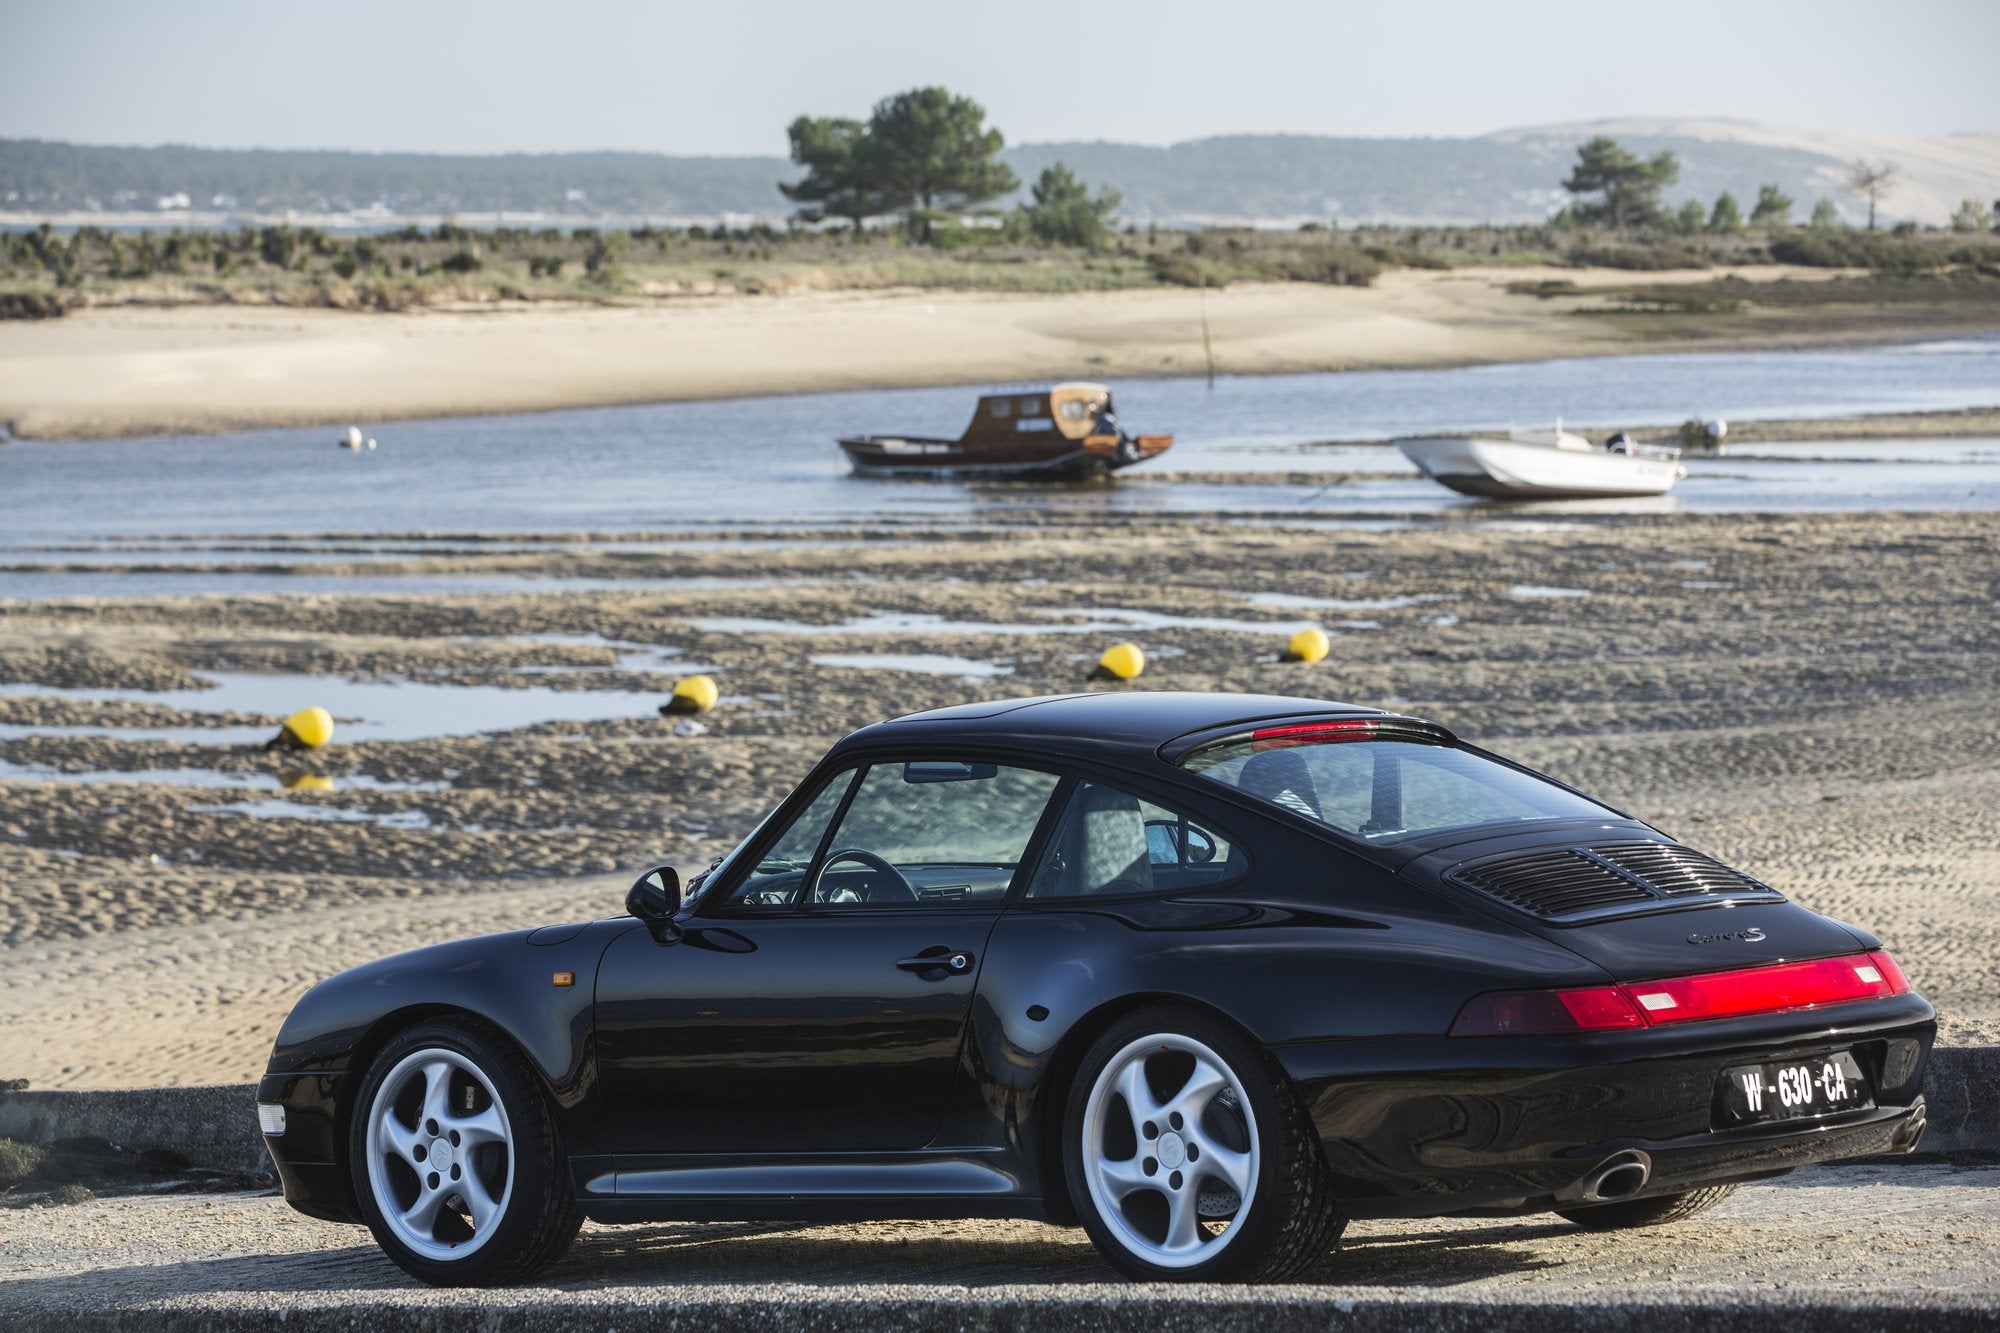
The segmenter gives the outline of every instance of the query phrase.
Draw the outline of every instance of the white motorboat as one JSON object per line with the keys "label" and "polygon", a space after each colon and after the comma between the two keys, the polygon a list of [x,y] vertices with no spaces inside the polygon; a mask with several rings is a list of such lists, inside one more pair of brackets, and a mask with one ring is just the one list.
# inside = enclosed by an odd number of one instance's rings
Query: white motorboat
{"label": "white motorboat", "polygon": [[1664,495],[1685,473],[1678,448],[1640,447],[1621,431],[1601,448],[1559,426],[1550,431],[1513,432],[1505,437],[1462,436],[1399,440],[1400,451],[1433,480],[1456,492],[1483,497],[1541,499]]}

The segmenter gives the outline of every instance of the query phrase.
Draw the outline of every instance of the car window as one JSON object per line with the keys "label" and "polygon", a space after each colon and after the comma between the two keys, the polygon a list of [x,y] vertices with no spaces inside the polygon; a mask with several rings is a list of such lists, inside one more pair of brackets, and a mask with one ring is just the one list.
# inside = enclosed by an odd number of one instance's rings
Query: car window
{"label": "car window", "polygon": [[989,763],[915,761],[870,765],[831,839],[807,898],[813,906],[898,905],[996,902],[1003,899],[1059,779],[1053,773]]}
{"label": "car window", "polygon": [[1549,818],[1606,817],[1615,812],[1539,778],[1451,745],[1415,740],[1363,738],[1332,731],[1324,738],[1315,736],[1233,740],[1199,750],[1183,761],[1185,768],[1258,799],[1365,839],[1390,839],[1437,830]]}
{"label": "car window", "polygon": [[[755,909],[787,906],[794,901],[824,839],[827,830],[857,775],[850,769],[833,778],[778,837],[729,893],[725,901],[726,906]],[[738,853],[730,854],[732,863]]]}
{"label": "car window", "polygon": [[1047,899],[1173,891],[1212,885],[1234,878],[1247,869],[1247,856],[1230,838],[1183,814],[1109,784],[1089,780],[1078,784],[1028,889],[1030,898]]}

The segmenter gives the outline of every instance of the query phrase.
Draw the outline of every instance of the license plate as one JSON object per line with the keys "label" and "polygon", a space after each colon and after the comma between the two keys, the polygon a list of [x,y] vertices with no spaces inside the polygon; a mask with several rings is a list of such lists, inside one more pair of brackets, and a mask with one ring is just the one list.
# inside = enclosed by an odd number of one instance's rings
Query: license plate
{"label": "license plate", "polygon": [[1718,1121],[1725,1126],[1809,1118],[1873,1106],[1873,1100],[1863,1071],[1849,1051],[1840,1051],[1806,1058],[1730,1067],[1722,1071],[1717,1090]]}

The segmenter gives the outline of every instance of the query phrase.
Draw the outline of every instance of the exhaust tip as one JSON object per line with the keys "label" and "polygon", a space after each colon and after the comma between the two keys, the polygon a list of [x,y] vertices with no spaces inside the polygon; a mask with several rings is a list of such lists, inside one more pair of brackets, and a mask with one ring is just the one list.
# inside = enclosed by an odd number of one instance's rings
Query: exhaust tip
{"label": "exhaust tip", "polygon": [[1650,1174],[1646,1167],[1636,1163],[1626,1163],[1614,1167],[1599,1175],[1593,1185],[1590,1196],[1602,1200],[1622,1199],[1634,1194],[1646,1184]]}
{"label": "exhaust tip", "polygon": [[1647,1154],[1638,1150],[1625,1150],[1604,1160],[1572,1188],[1574,1197],[1583,1202],[1607,1202],[1628,1198],[1642,1190],[1651,1180],[1652,1162]]}

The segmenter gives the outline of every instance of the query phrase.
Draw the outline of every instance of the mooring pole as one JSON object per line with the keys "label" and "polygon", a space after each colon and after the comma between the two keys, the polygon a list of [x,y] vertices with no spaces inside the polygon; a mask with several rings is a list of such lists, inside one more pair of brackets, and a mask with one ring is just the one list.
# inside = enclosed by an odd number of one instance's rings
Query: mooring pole
{"label": "mooring pole", "polygon": [[1215,367],[1209,323],[1206,306],[1206,295],[1207,281],[1204,273],[1200,290],[1200,305],[1203,347],[1206,365],[1207,386],[1212,392],[1215,378]]}

